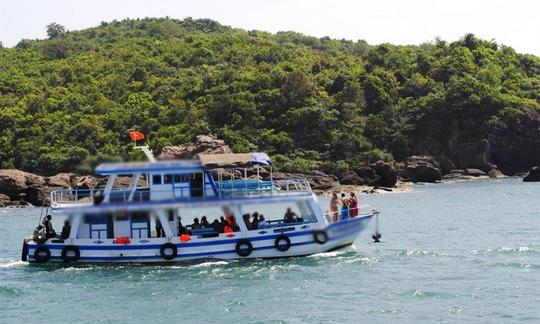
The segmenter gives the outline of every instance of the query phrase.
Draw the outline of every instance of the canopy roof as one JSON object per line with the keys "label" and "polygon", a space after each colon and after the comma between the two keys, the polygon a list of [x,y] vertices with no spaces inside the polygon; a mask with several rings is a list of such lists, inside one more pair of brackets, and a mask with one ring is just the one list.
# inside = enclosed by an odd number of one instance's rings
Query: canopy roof
{"label": "canopy roof", "polygon": [[261,153],[255,152],[253,153],[225,154],[200,154],[199,159],[201,162],[203,167],[207,169],[224,168],[235,168],[256,166],[268,166],[272,165],[270,157],[265,153]]}
{"label": "canopy roof", "polygon": [[138,173],[158,172],[169,171],[182,173],[199,172],[201,171],[201,163],[198,161],[159,161],[155,162],[141,162],[119,163],[103,163],[98,166],[95,171],[96,174],[101,175],[120,174],[124,175]]}

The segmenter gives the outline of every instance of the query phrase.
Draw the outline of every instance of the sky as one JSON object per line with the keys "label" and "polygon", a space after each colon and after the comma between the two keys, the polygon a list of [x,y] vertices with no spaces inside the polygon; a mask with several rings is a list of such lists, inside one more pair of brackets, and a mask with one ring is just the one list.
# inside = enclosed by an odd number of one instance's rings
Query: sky
{"label": "sky", "polygon": [[540,0],[325,0],[151,0],[0,0],[0,40],[4,46],[12,47],[22,39],[46,38],[45,26],[53,21],[61,24],[71,31],[95,26],[103,21],[120,20],[125,18],[168,17],[181,19],[187,17],[212,19],[226,25],[251,30],[255,29],[273,32],[291,30],[318,37],[327,36],[352,40],[364,39],[371,44],[389,43],[398,44],[418,44],[431,41],[438,37],[448,41],[457,40],[467,33],[472,33],[482,38],[513,47],[519,52],[540,55]]}

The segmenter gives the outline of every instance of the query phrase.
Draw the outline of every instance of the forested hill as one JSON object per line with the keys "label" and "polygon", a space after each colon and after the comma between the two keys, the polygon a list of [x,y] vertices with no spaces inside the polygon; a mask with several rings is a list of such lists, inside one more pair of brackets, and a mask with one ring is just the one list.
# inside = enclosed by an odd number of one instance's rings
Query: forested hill
{"label": "forested hill", "polygon": [[189,143],[198,134],[211,134],[226,141],[236,151],[268,151],[285,169],[339,171],[381,159],[398,162],[415,153],[443,154],[452,157],[455,144],[480,140],[494,129],[511,131],[519,126],[524,106],[540,110],[540,57],[516,53],[512,48],[466,35],[460,41],[449,43],[439,39],[419,46],[369,45],[365,42],[310,37],[294,32],[267,33],[230,28],[210,20],[143,19],[116,21],[85,30],[65,32],[61,26],[49,26],[49,40],[23,40],[13,48],[0,48],[0,168],[15,168],[45,174],[89,168],[99,160],[126,158],[130,153],[126,129],[137,127],[148,136],[151,147],[158,152],[163,146]]}

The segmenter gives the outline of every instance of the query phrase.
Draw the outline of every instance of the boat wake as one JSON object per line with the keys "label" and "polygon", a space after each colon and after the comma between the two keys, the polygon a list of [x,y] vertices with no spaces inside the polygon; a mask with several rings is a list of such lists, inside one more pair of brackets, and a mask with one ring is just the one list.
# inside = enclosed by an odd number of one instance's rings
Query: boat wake
{"label": "boat wake", "polygon": [[27,266],[28,265],[26,262],[19,260],[4,260],[0,261],[0,268],[10,268]]}

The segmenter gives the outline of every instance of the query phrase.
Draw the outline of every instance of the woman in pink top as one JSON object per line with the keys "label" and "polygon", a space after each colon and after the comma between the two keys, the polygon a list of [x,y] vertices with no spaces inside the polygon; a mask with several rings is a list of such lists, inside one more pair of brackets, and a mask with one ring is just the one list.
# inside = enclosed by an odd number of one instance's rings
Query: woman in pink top
{"label": "woman in pink top", "polygon": [[358,216],[359,213],[358,208],[358,200],[354,192],[352,192],[351,191],[349,200],[350,204],[350,211],[349,213],[350,217],[354,217]]}

